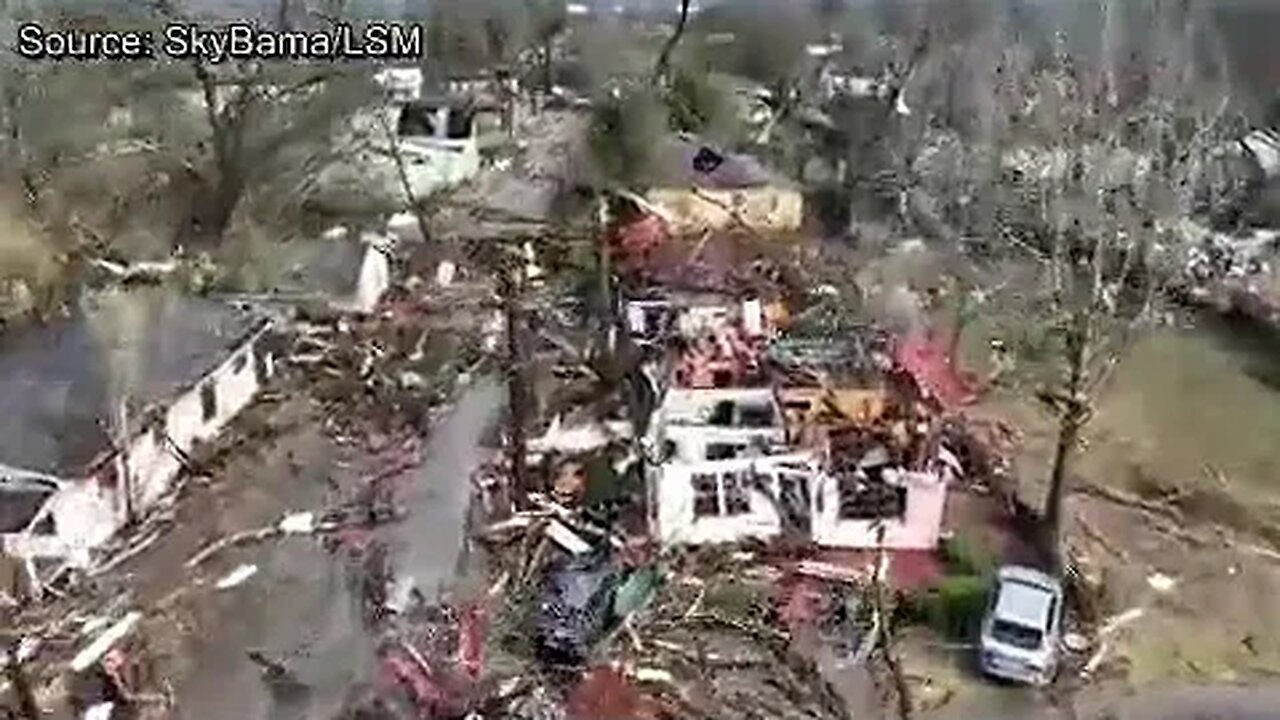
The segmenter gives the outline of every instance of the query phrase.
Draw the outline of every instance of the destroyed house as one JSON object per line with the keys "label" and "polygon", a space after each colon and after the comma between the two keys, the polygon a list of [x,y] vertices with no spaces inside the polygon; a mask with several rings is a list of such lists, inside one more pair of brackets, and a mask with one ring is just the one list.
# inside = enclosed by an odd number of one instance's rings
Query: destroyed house
{"label": "destroyed house", "polygon": [[25,560],[34,576],[40,561],[84,566],[90,559],[90,551],[103,545],[125,524],[144,515],[170,488],[197,442],[212,440],[251,400],[275,370],[269,319],[215,300],[178,296],[153,288],[103,294],[84,299],[72,315],[43,326],[28,327],[7,334],[0,352],[0,398],[8,409],[0,426],[0,520],[5,554]]}
{"label": "destroyed house", "polygon": [[784,233],[797,231],[803,223],[804,204],[802,192],[790,182],[767,170],[753,157],[721,150],[689,138],[678,138],[663,144],[657,151],[656,169],[645,182],[651,188],[645,197],[669,218],[672,232],[683,235],[734,228],[744,225],[759,233]]}
{"label": "destroyed house", "polygon": [[846,548],[931,549],[938,543],[945,507],[947,483],[955,471],[944,463],[930,462],[918,470],[899,463],[879,445],[849,463],[831,464],[819,450],[789,447],[779,434],[755,428],[684,427],[667,424],[659,432],[662,464],[649,470],[651,517],[657,537],[666,545],[732,542],[749,538],[770,539],[791,531],[822,547]]}
{"label": "destroyed house", "polygon": [[[338,143],[350,149],[341,160],[325,168],[317,185],[321,204],[342,208],[370,194],[406,200],[406,183],[415,198],[426,198],[437,192],[474,178],[480,171],[480,151],[476,128],[476,111],[469,104],[445,98],[430,98],[405,102],[380,103],[355,112]],[[387,136],[394,131],[394,139]]]}
{"label": "destroyed house", "polygon": [[758,451],[762,452],[786,442],[786,434],[781,411],[770,388],[690,389],[675,387],[668,390],[651,423],[659,457],[680,462],[700,462],[704,460],[723,460]]}
{"label": "destroyed house", "polygon": [[953,456],[931,439],[931,424],[913,416],[915,394],[891,381],[895,376],[876,333],[868,333],[863,343],[853,339],[836,347],[793,342],[776,345],[774,356],[798,366],[805,360],[828,368],[866,365],[861,374],[823,375],[826,381],[844,379],[855,386],[811,384],[716,388],[682,387],[679,382],[667,391],[651,425],[650,454],[660,463],[649,469],[651,520],[657,535],[665,545],[729,542],[750,538],[805,537],[818,546],[844,548],[930,549],[938,542],[949,482],[958,472]]}

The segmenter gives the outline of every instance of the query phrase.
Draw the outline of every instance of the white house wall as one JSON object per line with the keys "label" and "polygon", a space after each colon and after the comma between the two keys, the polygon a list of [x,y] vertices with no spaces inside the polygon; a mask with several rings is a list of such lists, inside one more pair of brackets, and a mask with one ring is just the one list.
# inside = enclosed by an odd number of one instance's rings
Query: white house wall
{"label": "white house wall", "polygon": [[[259,390],[254,355],[265,330],[256,334],[200,382],[178,398],[165,413],[164,426],[169,438],[185,453],[190,453],[196,441],[211,440],[250,402]],[[86,551],[103,545],[126,523],[129,509],[123,490],[127,483],[118,479],[113,488],[93,478],[68,483],[49,501],[58,537],[33,537],[6,543],[7,547],[25,547],[29,553],[39,556],[71,555],[80,563],[87,559]],[[134,515],[143,513],[170,489],[173,480],[181,470],[181,463],[169,448],[162,446],[153,430],[139,430],[130,445],[124,463],[128,468]],[[211,382],[215,384],[216,412],[208,421],[203,419],[200,388]],[[264,359],[268,377],[274,374],[274,359],[268,353]]]}
{"label": "white house wall", "polygon": [[760,442],[770,445],[778,445],[786,442],[786,431],[783,427],[763,428],[751,428],[704,426],[670,425],[663,428],[663,441],[675,443],[676,453],[672,460],[683,462],[701,462],[706,460],[706,454],[709,446],[715,444],[751,445]]}
{"label": "white house wall", "polygon": [[348,309],[364,313],[372,312],[391,285],[391,269],[388,253],[371,245],[367,245],[364,252],[355,293]]}
{"label": "white house wall", "polygon": [[769,476],[761,481],[765,487],[777,488],[776,475],[784,461],[804,466],[813,460],[808,455],[792,455],[758,459],[740,459],[694,463],[670,463],[654,469],[652,476],[657,503],[656,514],[657,534],[663,545],[695,545],[737,542],[748,538],[767,539],[778,536],[782,529],[782,523],[772,498],[752,487],[747,494],[750,511],[746,514],[727,516],[697,517],[694,511],[695,495],[692,477],[698,474],[716,474],[743,472],[754,469],[757,474]]}
{"label": "white house wall", "polygon": [[[774,500],[754,488],[747,491],[750,512],[744,514],[697,517],[694,508],[695,499],[694,476],[701,474],[719,475],[755,469],[758,481],[777,497],[780,477],[787,474],[804,476],[811,492],[810,531],[813,542],[820,546],[846,548],[873,548],[879,545],[876,522],[869,520],[843,520],[838,517],[839,497],[837,480],[817,470],[814,459],[805,453],[764,458],[695,462],[671,462],[654,469],[651,475],[651,499],[655,504],[653,516],[656,535],[664,546],[731,543],[749,539],[767,540],[781,534],[782,524]],[[907,486],[906,511],[901,519],[879,522],[884,528],[883,547],[896,550],[922,550],[935,548],[939,542],[946,497],[946,482],[933,473],[888,470],[885,479]]]}
{"label": "white house wall", "polygon": [[767,404],[774,408],[776,425],[781,426],[782,417],[771,388],[688,389],[684,388],[672,388],[667,392],[659,411],[658,423],[706,424],[700,419],[702,414],[712,411],[719,402],[731,401],[738,405],[762,405]]}
{"label": "white house wall", "polygon": [[[901,471],[890,469],[885,472],[886,481],[907,487],[905,515],[900,519],[880,521],[885,533],[883,547],[890,549],[907,550],[932,549],[938,544],[946,501],[946,481],[933,473]],[[838,517],[840,502],[837,479],[824,474],[819,477],[814,500],[813,539],[819,545],[832,547],[877,548],[877,522],[869,520],[843,520]]]}

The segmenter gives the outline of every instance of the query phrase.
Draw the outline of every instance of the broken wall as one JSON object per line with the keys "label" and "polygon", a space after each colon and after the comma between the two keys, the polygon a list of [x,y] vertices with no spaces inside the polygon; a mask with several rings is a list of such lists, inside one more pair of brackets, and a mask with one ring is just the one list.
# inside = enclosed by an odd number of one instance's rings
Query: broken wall
{"label": "broken wall", "polygon": [[664,424],[682,424],[705,425],[718,404],[727,401],[732,402],[736,405],[768,406],[774,410],[774,426],[782,428],[782,416],[771,388],[739,388],[705,389],[672,388],[667,393],[655,419],[655,425]]}
{"label": "broken wall", "polygon": [[[813,478],[813,456],[800,454],[759,459],[741,459],[695,463],[673,463],[654,469],[651,478],[655,508],[656,535],[663,545],[732,543],[751,538],[765,540],[781,535],[784,524],[776,503],[781,474]],[[711,496],[698,490],[700,481],[704,489],[714,482],[715,492],[714,512],[705,502]]]}
{"label": "broken wall", "polygon": [[885,482],[906,487],[906,508],[902,517],[881,520],[843,519],[839,516],[841,503],[838,478],[823,473],[815,490],[813,531],[816,544],[831,547],[858,548],[874,548],[880,546],[877,537],[877,529],[882,526],[884,530],[883,547],[896,550],[919,550],[935,548],[939,541],[945,507],[947,490],[946,482],[936,474],[889,469],[885,471]]}

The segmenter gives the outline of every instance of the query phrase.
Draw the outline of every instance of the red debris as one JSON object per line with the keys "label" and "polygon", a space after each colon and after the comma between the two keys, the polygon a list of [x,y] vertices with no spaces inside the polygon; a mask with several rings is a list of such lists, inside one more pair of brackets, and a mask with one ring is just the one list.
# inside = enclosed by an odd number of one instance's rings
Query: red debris
{"label": "red debris", "polygon": [[976,401],[979,382],[973,374],[956,370],[951,361],[948,350],[939,339],[921,335],[915,335],[895,343],[894,361],[910,375],[921,389],[932,397],[948,411]]}
{"label": "red debris", "polygon": [[485,657],[484,652],[489,619],[487,610],[482,604],[475,604],[465,609],[460,617],[459,642],[459,663],[467,674],[473,679],[478,679],[482,671]]}
{"label": "red debris", "polygon": [[650,263],[651,255],[670,239],[670,230],[665,220],[653,214],[642,214],[628,221],[617,223],[608,230],[605,239],[618,262],[619,269],[624,273],[631,273],[645,268]]}
{"label": "red debris", "polygon": [[571,720],[656,720],[663,717],[662,706],[656,701],[637,690],[619,670],[603,666],[590,671],[583,680],[569,695],[566,705],[566,715]]}
{"label": "red debris", "polygon": [[[918,591],[936,587],[945,574],[937,552],[930,550],[886,550],[889,559],[888,586],[895,591]],[[843,568],[868,578],[873,576],[880,551],[873,549],[824,549],[811,556],[810,560]]]}
{"label": "red debris", "polygon": [[379,675],[379,683],[384,690],[399,688],[407,692],[422,718],[459,717],[466,713],[474,685],[471,679],[459,672],[457,668],[447,665],[439,667],[419,653],[414,653],[403,647],[390,647],[382,653]]}
{"label": "red debris", "polygon": [[794,629],[815,624],[821,619],[824,593],[822,581],[797,575],[793,575],[782,579],[779,596],[780,618],[787,627]]}

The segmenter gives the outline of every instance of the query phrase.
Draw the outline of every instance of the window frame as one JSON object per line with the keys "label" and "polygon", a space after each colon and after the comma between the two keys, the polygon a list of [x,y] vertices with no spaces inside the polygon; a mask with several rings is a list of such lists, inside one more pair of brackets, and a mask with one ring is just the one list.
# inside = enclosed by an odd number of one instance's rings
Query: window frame
{"label": "window frame", "polygon": [[218,400],[216,382],[211,380],[200,384],[199,395],[202,422],[208,422],[216,418],[218,409]]}
{"label": "window frame", "polygon": [[[694,473],[689,477],[693,492],[693,514],[695,520],[723,516],[723,505],[721,496],[719,479],[714,473]],[[709,502],[713,507],[707,508]]]}

